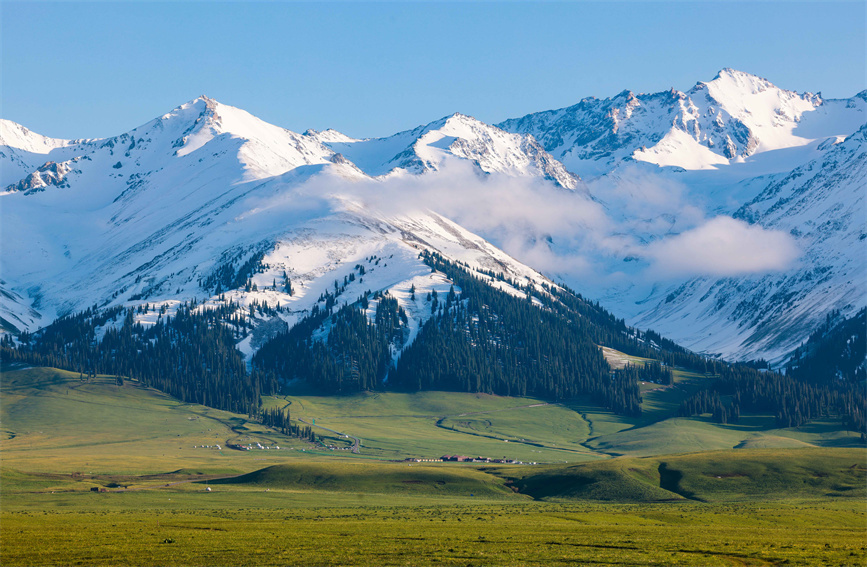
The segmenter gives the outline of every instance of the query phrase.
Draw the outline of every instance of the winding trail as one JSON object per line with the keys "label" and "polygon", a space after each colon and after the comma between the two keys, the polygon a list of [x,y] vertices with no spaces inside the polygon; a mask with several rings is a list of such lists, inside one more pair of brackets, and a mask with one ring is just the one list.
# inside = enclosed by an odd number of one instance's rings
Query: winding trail
{"label": "winding trail", "polygon": [[[546,403],[541,403],[484,411],[464,413],[439,417],[435,423],[437,427],[462,434],[492,439],[500,441],[507,440],[502,437],[476,432],[467,431],[444,425],[443,423],[446,419],[479,415],[523,409],[552,406],[562,406],[563,404],[559,402],[552,402]],[[588,451],[582,451],[561,447],[553,447],[537,442],[523,440],[507,439],[511,443],[521,444],[551,450],[582,454],[590,453],[595,454],[599,453],[581,444]]]}
{"label": "winding trail", "polygon": [[[525,405],[491,410],[442,415],[414,415],[372,416],[339,416],[339,419],[347,419],[371,417],[381,417],[393,419],[408,418],[426,418],[435,419],[434,425],[439,428],[461,434],[503,441],[504,437],[477,432],[468,431],[445,425],[443,421],[450,419],[513,411],[517,410],[543,407],[564,406],[562,402],[541,402]],[[612,456],[580,443],[584,450],[572,449],[564,447],[552,447],[539,442],[514,439],[507,439],[511,443],[515,443],[544,449],[585,455],[589,454],[604,457]],[[319,428],[344,437],[353,439],[352,453],[360,454],[361,440],[357,437],[320,425],[315,424],[302,418],[297,420],[309,426]],[[582,418],[589,422],[583,414]],[[592,432],[592,423],[590,427]]]}
{"label": "winding trail", "polygon": [[351,453],[359,454],[361,445],[361,439],[357,437],[334,430],[323,426],[308,422],[302,418],[298,418],[298,421],[304,423],[313,427],[317,427],[324,430],[331,432],[343,437],[353,439],[353,444],[351,448]]}

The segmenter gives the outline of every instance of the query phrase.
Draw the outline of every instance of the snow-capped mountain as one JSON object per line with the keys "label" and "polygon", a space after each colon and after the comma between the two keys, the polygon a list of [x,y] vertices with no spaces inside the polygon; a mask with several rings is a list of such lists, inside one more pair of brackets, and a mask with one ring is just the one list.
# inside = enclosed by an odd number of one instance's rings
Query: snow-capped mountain
{"label": "snow-capped mountain", "polygon": [[0,175],[0,188],[22,181],[27,177],[36,173],[39,168],[51,169],[50,163],[64,162],[88,150],[97,140],[66,140],[49,138],[33,132],[23,126],[4,119],[0,119]]}
{"label": "snow-capped mountain", "polygon": [[[533,114],[492,126],[458,113],[386,138],[354,139],[332,130],[299,134],[264,122],[242,110],[201,97],[122,135],[99,140],[57,140],[38,135],[13,122],[0,119],[0,238],[0,322],[5,330],[34,331],[62,315],[97,305],[175,304],[191,298],[210,304],[281,305],[279,321],[252,315],[257,330],[239,345],[249,354],[272,331],[297,321],[337,283],[348,299],[369,291],[388,289],[410,316],[409,328],[417,330],[429,314],[418,298],[430,290],[448,291],[450,283],[417,257],[425,249],[484,272],[535,285],[551,282],[531,267],[543,249],[560,260],[547,270],[586,295],[586,277],[569,272],[571,255],[582,256],[583,232],[607,231],[601,238],[585,240],[598,256],[591,266],[616,283],[590,292],[631,324],[654,329],[695,350],[731,358],[779,358],[806,338],[832,308],[847,316],[865,305],[865,134],[867,91],[844,101],[779,89],[764,79],[729,69],[689,90],[637,95],[626,91],[610,99],[587,98],[572,107]],[[803,253],[797,265],[786,270],[747,276],[658,278],[649,268],[649,247],[685,232],[713,216],[733,217],[794,238]],[[518,179],[553,189],[500,201],[497,191],[487,191],[474,216],[440,204],[452,197],[436,192],[410,207],[418,183],[401,185],[402,207],[389,207],[381,192],[394,183],[433,178],[455,162],[477,174],[462,190]],[[574,213],[583,217],[570,225],[577,234],[552,237],[545,223]],[[521,222],[521,207],[543,209],[536,224]],[[489,282],[514,294],[523,293],[500,278]],[[518,254],[518,261],[494,244]]]}
{"label": "snow-capped mountain", "polygon": [[[637,326],[653,328],[693,349],[730,358],[764,357],[779,360],[806,338],[832,308],[849,316],[865,305],[865,242],[859,240],[865,221],[864,192],[867,182],[860,142],[867,119],[867,90],[844,100],[824,99],[819,94],[799,93],[778,88],[764,78],[725,68],[711,82],[700,82],[687,92],[673,90],[652,94],[636,94],[626,91],[610,99],[587,98],[572,107],[527,115],[497,125],[508,131],[530,134],[568,168],[590,179],[590,192],[616,216],[622,216],[642,184],[680,187],[684,202],[700,207],[707,216],[722,215],[742,219],[761,227],[791,233],[803,253],[799,263],[788,271],[761,276],[701,277],[678,282],[655,282],[649,294],[635,281],[600,293],[604,302]],[[623,230],[636,241],[652,244],[690,228],[682,205],[670,201],[625,221]],[[607,267],[614,272],[618,260],[635,260],[642,255],[627,247]]]}
{"label": "snow-capped mountain", "polygon": [[[477,236],[430,210],[418,210],[409,215],[379,212],[351,196],[328,192],[331,186],[361,180],[376,183],[353,164],[309,135],[300,135],[269,125],[240,110],[202,97],[121,136],[77,145],[83,152],[68,159],[40,166],[16,183],[9,184],[3,196],[2,319],[7,330],[35,330],[59,316],[91,307],[148,303],[168,306],[193,298],[213,304],[281,305],[283,321],[293,323],[360,265],[368,267],[364,278],[347,280],[341,292],[354,299],[366,291],[388,290],[400,300],[416,331],[425,317],[424,293],[435,289],[447,293],[450,284],[417,258],[424,249],[487,271],[503,273],[523,282],[547,280]],[[42,156],[51,158],[58,149],[76,145],[59,141],[44,143]],[[250,286],[239,274],[245,264],[250,270]],[[249,352],[255,348],[252,335],[240,346]],[[9,148],[22,142],[4,139]],[[291,280],[291,294],[282,282]]]}
{"label": "snow-capped mountain", "polygon": [[487,174],[497,172],[515,176],[533,176],[548,179],[567,189],[574,190],[579,186],[581,180],[548,154],[531,135],[510,133],[467,116],[457,113],[422,126],[384,138],[355,140],[332,130],[321,132],[309,131],[305,134],[345,157],[371,176],[380,176],[401,171],[415,174],[438,170],[447,157],[454,156],[471,161]]}
{"label": "snow-capped mountain", "polygon": [[711,81],[698,83],[687,92],[672,90],[653,94],[635,94],[628,90],[608,99],[586,98],[571,107],[531,114],[502,122],[498,126],[506,131],[533,135],[552,156],[583,177],[591,177],[609,172],[623,161],[634,160],[689,170],[712,169],[764,152],[821,142],[830,137],[849,135],[867,118],[867,92],[846,100],[823,100],[820,95],[809,93],[800,94],[778,88],[765,79],[732,69],[724,69]]}
{"label": "snow-capped mountain", "polygon": [[[781,179],[773,181],[757,196],[734,213],[736,218],[794,234],[804,253],[799,266],[786,272],[746,278],[694,279],[660,293],[658,303],[638,320],[639,325],[668,329],[671,338],[683,340],[697,350],[735,352],[746,359],[763,357],[779,362],[821,324],[828,313],[837,310],[849,317],[866,306],[867,262],[864,257],[867,235],[867,123],[858,131],[830,149],[822,157],[797,168]],[[685,319],[690,320],[688,325],[677,325]]]}

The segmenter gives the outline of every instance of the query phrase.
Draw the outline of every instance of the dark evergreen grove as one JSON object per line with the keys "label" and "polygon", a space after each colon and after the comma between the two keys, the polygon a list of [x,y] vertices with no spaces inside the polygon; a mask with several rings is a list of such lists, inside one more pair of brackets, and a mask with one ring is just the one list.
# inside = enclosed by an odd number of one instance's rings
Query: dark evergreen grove
{"label": "dark evergreen grove", "polygon": [[423,258],[434,269],[444,273],[462,290],[459,297],[452,292],[442,301],[433,297],[432,307],[436,314],[426,322],[415,341],[405,350],[389,380],[390,387],[411,391],[436,389],[561,399],[589,393],[601,404],[619,413],[633,415],[640,413],[638,381],[612,377],[610,370],[594,340],[594,323],[566,309],[554,310],[533,305],[534,296],[528,287],[524,299],[500,291],[475,277],[464,267],[447,261],[432,253]]}
{"label": "dark evergreen grove", "polygon": [[[3,359],[19,360],[38,365],[62,368],[88,375],[100,373],[124,376],[139,380],[143,385],[161,390],[185,402],[190,402],[241,413],[249,412],[251,406],[259,407],[260,393],[275,392],[276,384],[259,382],[258,377],[248,375],[242,354],[237,350],[232,332],[221,322],[232,316],[237,307],[232,305],[217,309],[197,310],[195,303],[181,306],[173,317],[159,317],[155,325],[145,327],[134,321],[134,309],[114,308],[102,311],[92,309],[59,319],[35,335],[23,334],[19,337],[22,344],[14,349],[8,339],[2,346]],[[109,324],[101,340],[97,340],[96,329]]]}
{"label": "dark evergreen grove", "polygon": [[308,440],[312,442],[316,442],[316,437],[311,427],[291,421],[290,411],[287,409],[272,408],[270,409],[261,409],[257,412],[251,413],[250,417],[256,418],[259,422],[278,431],[286,435],[293,436]]}
{"label": "dark evergreen grove", "polygon": [[[598,403],[621,414],[636,415],[640,413],[639,379],[661,381],[665,372],[660,365],[630,372],[611,372],[597,345],[610,344],[632,354],[660,356],[660,343],[673,348],[665,356],[705,370],[705,360],[655,335],[643,335],[571,291],[548,286],[542,292],[491,272],[483,275],[505,281],[526,293],[523,299],[498,290],[463,266],[428,252],[420,256],[434,270],[445,274],[454,284],[448,294],[430,293],[427,298],[431,314],[410,345],[404,345],[409,332],[406,315],[391,296],[377,292],[371,299],[378,301],[373,322],[363,311],[370,307],[367,294],[332,313],[333,297],[325,297],[325,309],[317,308],[292,329],[264,344],[252,359],[254,373],[267,377],[266,381],[304,380],[324,392],[338,393],[387,388],[400,391],[443,390],[563,399],[590,394]],[[313,341],[312,334],[319,328],[328,328],[327,340]],[[391,363],[394,351],[403,350],[395,366]]]}
{"label": "dark evergreen grove", "polygon": [[648,382],[664,385],[669,385],[673,384],[673,374],[671,368],[664,366],[657,361],[650,361],[641,365],[627,364],[624,368],[613,371],[623,376],[623,379]]}
{"label": "dark evergreen grove", "polygon": [[699,393],[684,401],[679,411],[680,415],[693,415],[711,412],[715,421],[723,423],[736,422],[741,412],[768,413],[776,416],[777,425],[781,427],[797,427],[819,417],[839,417],[847,428],[867,436],[867,388],[865,384],[865,366],[867,362],[867,311],[862,309],[852,318],[842,319],[837,312],[830,314],[824,324],[814,332],[808,341],[794,352],[784,375],[777,372],[763,371],[747,365],[728,365],[720,367],[720,376],[710,389]]}
{"label": "dark evergreen grove", "polygon": [[[379,389],[391,365],[392,355],[391,348],[401,346],[407,318],[395,299],[377,294],[378,302],[373,323],[362,310],[362,300],[353,306],[345,305],[334,313],[314,307],[312,314],[297,324],[288,332],[265,343],[253,357],[254,374],[269,381],[303,379],[323,392],[336,394]],[[323,341],[314,340],[312,334],[324,324],[329,327],[327,338]]]}
{"label": "dark evergreen grove", "polygon": [[832,312],[827,316],[824,324],[811,335],[807,342],[795,351],[787,365],[786,374],[813,383],[827,383],[839,380],[846,382],[863,383],[867,377],[867,320],[867,309],[862,309],[851,318],[841,318],[839,311]]}
{"label": "dark evergreen grove", "polygon": [[778,427],[798,427],[816,418],[829,417],[840,418],[848,430],[864,433],[867,428],[865,417],[867,398],[863,382],[836,381],[825,383],[814,383],[775,372],[765,372],[743,365],[721,367],[720,376],[710,388],[699,392],[684,401],[679,410],[679,416],[689,416],[712,412],[714,420],[720,423],[735,423],[742,412],[775,414]]}

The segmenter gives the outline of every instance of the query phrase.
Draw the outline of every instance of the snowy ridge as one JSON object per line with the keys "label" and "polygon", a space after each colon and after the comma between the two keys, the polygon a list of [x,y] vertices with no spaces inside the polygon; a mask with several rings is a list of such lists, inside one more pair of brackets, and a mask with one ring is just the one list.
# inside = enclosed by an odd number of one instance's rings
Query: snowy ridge
{"label": "snowy ridge", "polygon": [[2,300],[0,304],[0,332],[4,332],[16,334],[26,329],[37,329],[50,323],[52,320],[46,320],[37,310],[30,306],[31,301],[8,288],[6,281],[0,280],[0,296]]}
{"label": "snowy ridge", "polygon": [[[418,256],[424,250],[437,252],[450,259],[464,262],[471,270],[496,270],[525,283],[552,284],[543,276],[516,261],[478,237],[436,214],[420,212],[409,217],[390,218],[374,214],[344,211],[310,221],[278,237],[268,247],[262,262],[266,268],[251,278],[258,290],[253,291],[235,290],[222,294],[223,301],[232,301],[247,308],[255,302],[273,306],[279,304],[289,311],[278,316],[291,325],[310,312],[325,293],[334,293],[339,286],[339,303],[351,302],[371,292],[388,292],[408,314],[409,335],[405,344],[410,344],[421,326],[432,315],[424,297],[433,290],[445,295],[453,284],[442,274],[432,271]],[[499,281],[501,289],[518,297],[524,293]],[[292,282],[292,296],[281,289],[284,275]],[[252,353],[257,345],[252,340],[241,345],[245,353]],[[367,310],[372,321],[375,312],[375,302]],[[477,274],[481,279],[492,280],[488,276]],[[209,301],[216,305],[216,297]]]}
{"label": "snowy ridge", "polygon": [[330,130],[321,133],[308,130],[308,135],[345,157],[371,176],[380,176],[403,171],[416,174],[439,169],[450,155],[469,160],[486,173],[498,172],[517,177],[524,176],[541,177],[550,180],[567,189],[574,190],[579,186],[581,180],[553,158],[530,136],[509,133],[470,117],[457,113],[426,125],[385,138],[355,140]]}
{"label": "snowy ridge", "polygon": [[730,69],[724,69],[709,83],[700,82],[688,92],[673,90],[652,94],[635,94],[627,90],[610,99],[587,98],[568,108],[531,114],[502,122],[497,126],[508,131],[533,135],[552,156],[583,177],[592,177],[606,173],[623,161],[636,160],[689,170],[710,169],[762,152],[803,145],[815,140],[850,134],[867,119],[867,108],[864,93],[845,101],[823,100],[819,95],[808,93],[800,94],[778,88],[765,79]]}
{"label": "snowy ridge", "polygon": [[180,117],[189,123],[193,115],[197,115],[190,127],[178,141],[180,145],[175,154],[179,156],[185,156],[195,152],[216,138],[226,136],[243,141],[238,151],[238,157],[244,168],[243,180],[261,179],[281,174],[301,166],[326,163],[334,152],[307,137],[267,123],[242,110],[226,105],[205,97],[201,97],[163,117],[167,121]]}
{"label": "snowy ridge", "polygon": [[4,188],[11,184],[18,182],[48,162],[62,162],[86,151],[89,146],[99,141],[97,140],[68,140],[49,138],[33,132],[23,126],[8,120],[0,119],[0,188]]}

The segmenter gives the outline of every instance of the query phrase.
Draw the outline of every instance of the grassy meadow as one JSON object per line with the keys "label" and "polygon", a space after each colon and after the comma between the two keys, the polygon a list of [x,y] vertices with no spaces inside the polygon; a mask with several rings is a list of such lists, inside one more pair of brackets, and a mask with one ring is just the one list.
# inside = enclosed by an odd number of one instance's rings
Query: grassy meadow
{"label": "grassy meadow", "polygon": [[522,506],[466,502],[460,505],[429,505],[400,506],[376,505],[323,508],[298,507],[250,508],[105,512],[22,512],[3,515],[3,545],[0,555],[3,565],[372,565],[693,565],[697,566],[766,565],[863,565],[867,556],[864,549],[864,514],[849,502],[822,504],[750,504],[706,506],[693,503],[629,505],[569,504],[527,504]]}
{"label": "grassy meadow", "polygon": [[[777,429],[769,416],[744,416],[738,425],[719,426],[703,418],[673,418],[678,403],[707,377],[678,372],[674,387],[643,386],[646,411],[640,419],[622,418],[579,399],[560,404],[538,399],[440,392],[413,394],[371,393],[323,398],[300,390],[263,401],[269,407],[286,407],[293,417],[315,425],[318,444],[288,438],[240,415],[183,403],[133,382],[102,375],[85,381],[77,374],[51,369],[5,367],[0,392],[0,565],[851,565],[867,564],[867,450],[830,419],[795,429]],[[538,465],[406,462],[402,459],[438,457],[446,453],[516,459]],[[247,451],[229,449],[227,444],[244,442],[272,448]],[[362,439],[360,454],[350,453],[351,437]]]}

